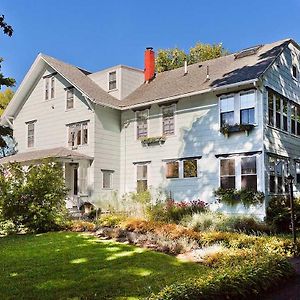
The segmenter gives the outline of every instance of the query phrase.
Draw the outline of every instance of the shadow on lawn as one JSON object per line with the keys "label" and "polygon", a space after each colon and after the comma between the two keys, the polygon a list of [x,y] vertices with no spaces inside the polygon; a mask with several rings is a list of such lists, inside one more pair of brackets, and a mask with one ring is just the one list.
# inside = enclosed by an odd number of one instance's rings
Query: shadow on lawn
{"label": "shadow on lawn", "polygon": [[87,299],[109,299],[122,297],[136,299],[147,296],[152,292],[156,292],[168,284],[184,278],[200,275],[206,272],[208,268],[190,263],[184,263],[179,261],[174,257],[123,244],[98,240],[91,236],[81,234],[61,232],[38,235],[11,237],[0,239],[0,251],[8,258],[0,263],[0,269],[5,270],[0,276],[0,294],[12,298],[20,298],[49,299],[68,298]]}

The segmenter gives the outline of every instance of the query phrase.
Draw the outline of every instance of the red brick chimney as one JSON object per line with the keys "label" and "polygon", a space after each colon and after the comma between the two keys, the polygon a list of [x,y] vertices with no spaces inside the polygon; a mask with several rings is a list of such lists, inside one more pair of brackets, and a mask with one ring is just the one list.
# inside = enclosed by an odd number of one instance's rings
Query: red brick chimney
{"label": "red brick chimney", "polygon": [[144,74],[145,82],[149,82],[154,78],[155,74],[155,54],[152,47],[147,47],[145,51],[144,64]]}

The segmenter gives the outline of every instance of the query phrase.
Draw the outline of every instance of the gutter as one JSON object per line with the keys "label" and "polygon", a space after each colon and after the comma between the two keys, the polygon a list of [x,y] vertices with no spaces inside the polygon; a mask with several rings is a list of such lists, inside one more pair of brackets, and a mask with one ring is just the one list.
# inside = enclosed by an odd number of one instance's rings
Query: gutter
{"label": "gutter", "polygon": [[134,108],[141,107],[154,104],[171,101],[176,100],[182,98],[203,94],[210,92],[214,92],[222,90],[227,89],[238,87],[244,85],[253,84],[255,87],[255,84],[260,80],[257,78],[253,79],[236,83],[226,85],[218,87],[214,87],[198,91],[195,91],[183,94],[173,96],[156,100],[153,101],[153,100],[141,103],[134,105],[132,105],[120,107],[121,111],[126,110]]}

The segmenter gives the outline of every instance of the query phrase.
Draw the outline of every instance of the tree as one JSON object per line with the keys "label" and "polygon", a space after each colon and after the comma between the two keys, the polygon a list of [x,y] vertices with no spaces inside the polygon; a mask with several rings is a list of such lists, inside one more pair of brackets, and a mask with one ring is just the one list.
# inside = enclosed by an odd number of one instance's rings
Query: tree
{"label": "tree", "polygon": [[2,92],[0,90],[0,116],[1,116],[3,112],[12,98],[14,94],[14,92],[10,89],[6,89],[6,90]]}
{"label": "tree", "polygon": [[190,48],[189,53],[186,53],[182,50],[178,48],[164,49],[159,49],[156,58],[156,70],[158,73],[178,68],[184,66],[185,59],[189,64],[193,64],[220,57],[228,54],[228,51],[224,49],[222,44],[212,44],[214,45],[207,44],[197,43],[194,47]]}
{"label": "tree", "polygon": [[13,29],[12,26],[8,25],[5,21],[5,19],[4,15],[0,15],[0,29],[1,27],[4,33],[5,34],[11,37],[13,33]]}

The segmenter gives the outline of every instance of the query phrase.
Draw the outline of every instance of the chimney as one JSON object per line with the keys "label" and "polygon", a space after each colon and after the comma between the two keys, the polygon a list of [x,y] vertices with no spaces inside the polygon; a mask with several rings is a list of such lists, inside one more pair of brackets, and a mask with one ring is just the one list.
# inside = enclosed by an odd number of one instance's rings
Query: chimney
{"label": "chimney", "polygon": [[145,82],[148,83],[154,78],[155,74],[155,54],[152,47],[147,47],[145,51],[144,64],[144,74]]}

